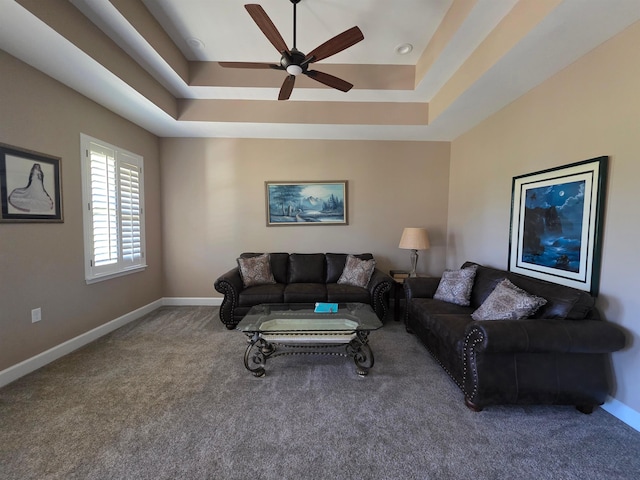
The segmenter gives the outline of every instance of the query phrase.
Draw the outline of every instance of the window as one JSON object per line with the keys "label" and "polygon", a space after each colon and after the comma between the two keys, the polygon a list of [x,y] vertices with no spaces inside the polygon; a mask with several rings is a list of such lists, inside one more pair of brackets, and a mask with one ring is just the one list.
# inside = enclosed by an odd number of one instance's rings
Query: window
{"label": "window", "polygon": [[143,158],[139,156],[109,144],[81,134],[82,175],[85,245],[85,275],[87,284],[144,269],[145,263],[143,173]]}

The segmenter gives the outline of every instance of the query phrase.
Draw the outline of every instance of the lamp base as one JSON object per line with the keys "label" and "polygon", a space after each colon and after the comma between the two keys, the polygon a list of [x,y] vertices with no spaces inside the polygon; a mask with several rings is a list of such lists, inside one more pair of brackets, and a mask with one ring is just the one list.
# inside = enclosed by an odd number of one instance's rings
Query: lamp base
{"label": "lamp base", "polygon": [[409,277],[417,277],[416,269],[418,257],[418,254],[416,249],[412,249],[411,256],[411,269],[409,275]]}

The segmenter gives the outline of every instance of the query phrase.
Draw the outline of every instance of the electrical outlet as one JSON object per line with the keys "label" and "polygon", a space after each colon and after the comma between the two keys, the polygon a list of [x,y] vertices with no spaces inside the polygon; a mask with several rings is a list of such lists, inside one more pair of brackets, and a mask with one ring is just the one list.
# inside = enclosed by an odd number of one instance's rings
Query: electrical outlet
{"label": "electrical outlet", "polygon": [[37,309],[32,309],[31,313],[31,317],[32,323],[35,323],[41,321],[42,317],[42,315],[41,308],[35,308]]}

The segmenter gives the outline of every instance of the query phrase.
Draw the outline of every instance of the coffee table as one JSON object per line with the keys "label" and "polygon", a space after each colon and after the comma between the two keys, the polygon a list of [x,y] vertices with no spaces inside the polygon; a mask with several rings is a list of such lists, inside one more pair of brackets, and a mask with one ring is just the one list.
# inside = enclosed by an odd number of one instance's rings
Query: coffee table
{"label": "coffee table", "polygon": [[252,307],[236,328],[247,336],[249,343],[244,356],[245,367],[257,378],[265,375],[265,366],[267,359],[283,355],[319,354],[353,357],[358,375],[365,376],[374,363],[373,353],[368,343],[368,333],[383,326],[370,305],[358,303],[338,304],[338,311],[334,313],[314,313],[314,304],[264,304]]}

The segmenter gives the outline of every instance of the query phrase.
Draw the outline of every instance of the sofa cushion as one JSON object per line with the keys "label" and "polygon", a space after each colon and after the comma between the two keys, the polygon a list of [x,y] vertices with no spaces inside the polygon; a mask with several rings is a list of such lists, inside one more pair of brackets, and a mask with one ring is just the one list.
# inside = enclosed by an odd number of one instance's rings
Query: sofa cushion
{"label": "sofa cushion", "polygon": [[597,319],[601,319],[598,311],[595,307],[595,298],[585,291],[581,291],[578,295],[578,299],[569,312],[566,317],[566,319],[575,320],[581,320],[586,318]]}
{"label": "sofa cushion", "polygon": [[[348,254],[340,253],[326,253],[326,283],[336,283],[342,274],[343,272]],[[373,259],[373,255],[369,253],[362,254],[353,255],[361,260],[368,260]]]}
{"label": "sofa cushion", "polygon": [[[279,283],[287,283],[287,274],[289,258],[289,253],[269,253],[272,273],[276,282]],[[263,255],[263,253],[244,252],[239,256],[242,258],[249,258]]]}
{"label": "sofa cushion", "polygon": [[237,259],[241,277],[245,287],[267,284],[272,284],[276,283],[271,269],[270,256],[268,253],[264,253],[264,254],[252,257],[246,258],[241,257]]}
{"label": "sofa cushion", "polygon": [[337,282],[339,284],[343,284],[366,288],[375,269],[376,263],[374,259],[366,260],[362,260],[352,255],[348,255],[345,264],[343,271]]}
{"label": "sofa cushion", "polygon": [[545,299],[528,293],[514,285],[507,279],[505,279],[497,285],[494,290],[480,307],[472,313],[471,317],[476,321],[483,320],[514,320],[526,318],[533,314],[536,310],[547,303]]}
{"label": "sofa cushion", "polygon": [[289,255],[289,264],[288,283],[325,283],[325,254],[294,254]]}
{"label": "sofa cushion", "polygon": [[293,283],[286,285],[284,291],[284,303],[310,303],[327,301],[327,290],[324,283]]}
{"label": "sofa cushion", "polygon": [[463,306],[470,306],[470,299],[476,273],[477,266],[473,265],[459,270],[444,270],[441,280],[434,295],[434,299],[443,301]]}
{"label": "sofa cushion", "polygon": [[431,314],[469,315],[474,312],[474,308],[466,306],[462,306],[455,304],[431,298],[424,298],[420,297],[411,299],[411,304],[416,306],[415,310],[425,310]]}
{"label": "sofa cushion", "polygon": [[506,274],[505,270],[498,270],[493,268],[481,266],[471,262],[466,262],[461,268],[467,268],[475,264],[477,268],[470,299],[470,305],[477,308],[482,304],[495,288],[496,285],[505,278]]}
{"label": "sofa cushion", "polygon": [[277,283],[278,284],[269,284],[249,287],[242,290],[238,296],[238,305],[248,307],[264,303],[284,303],[284,291],[285,285]]}
{"label": "sofa cushion", "polygon": [[[537,310],[532,318],[573,319],[582,319],[588,317],[593,310],[594,300],[588,293],[577,290],[573,288],[534,278],[497,269],[478,265],[477,271],[471,297],[471,305],[477,307],[483,303],[499,283],[505,278],[509,279],[513,284],[530,293],[546,299],[548,303]],[[477,264],[467,261],[462,268]]]}
{"label": "sofa cushion", "polygon": [[289,259],[289,253],[280,253],[270,253],[271,259],[271,264],[272,272],[277,283],[286,283],[287,279]]}
{"label": "sofa cushion", "polygon": [[[532,317],[536,318],[563,319],[567,317],[573,309],[581,296],[581,292],[573,288],[547,282],[537,279],[512,274],[507,277],[513,284],[529,293],[546,299],[547,303],[539,309]],[[584,293],[587,297],[591,298],[589,294]]]}
{"label": "sofa cushion", "polygon": [[[437,300],[424,298],[416,298],[411,301],[410,308],[410,314],[413,323],[418,322],[428,331],[439,339],[439,343],[446,347],[447,356],[451,355],[456,356],[461,354],[465,337],[465,332],[467,327],[472,321],[470,314],[473,310],[471,307],[465,307]],[[456,357],[451,363],[456,364],[460,362],[460,357]]]}
{"label": "sofa cushion", "polygon": [[362,303],[369,304],[371,300],[370,295],[368,290],[364,288],[350,285],[333,283],[326,284],[327,294],[327,301],[337,303]]}

